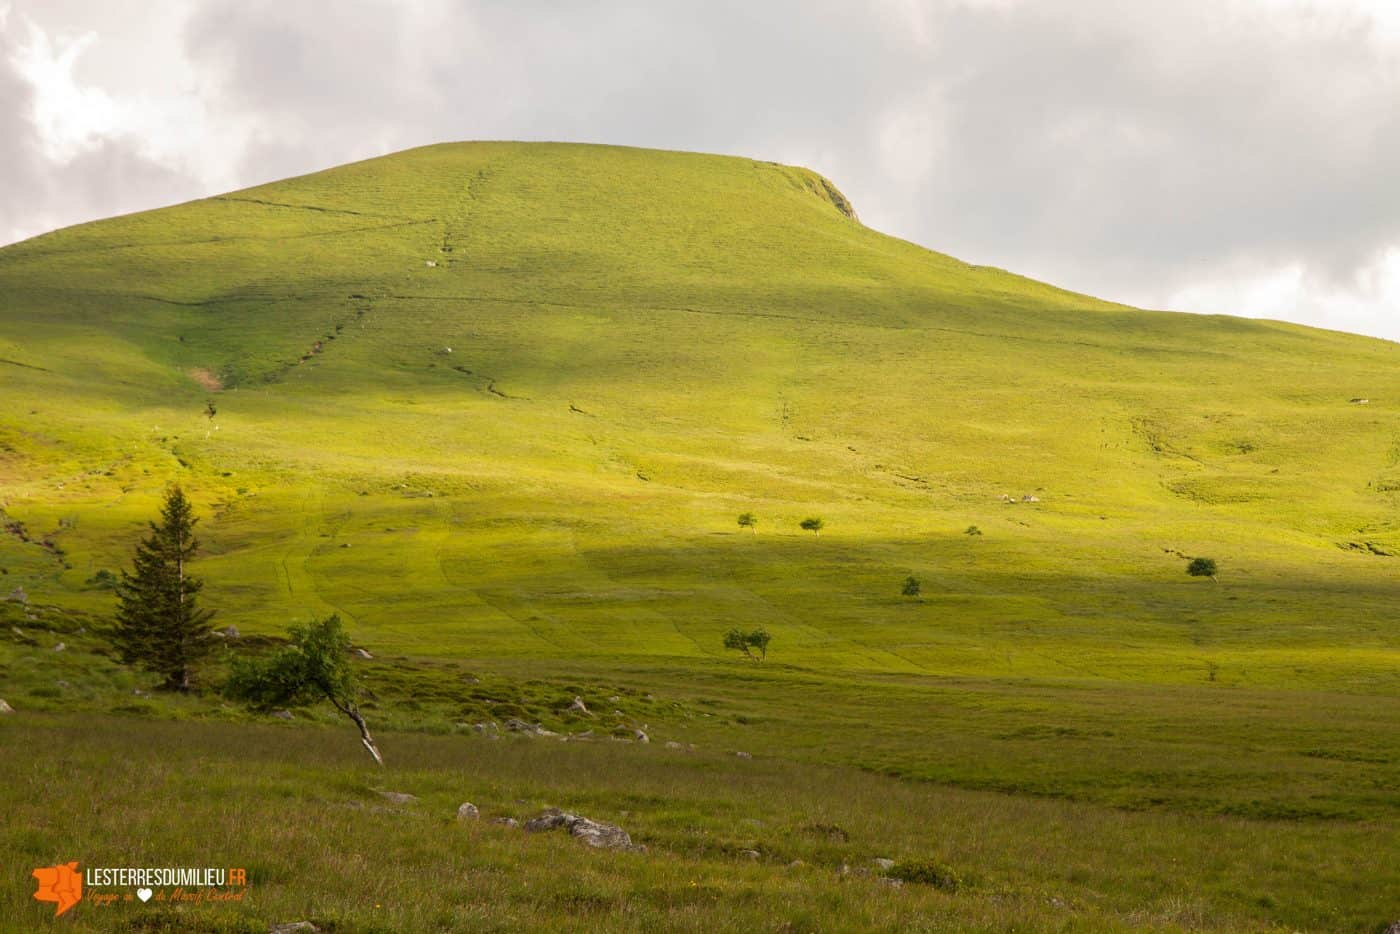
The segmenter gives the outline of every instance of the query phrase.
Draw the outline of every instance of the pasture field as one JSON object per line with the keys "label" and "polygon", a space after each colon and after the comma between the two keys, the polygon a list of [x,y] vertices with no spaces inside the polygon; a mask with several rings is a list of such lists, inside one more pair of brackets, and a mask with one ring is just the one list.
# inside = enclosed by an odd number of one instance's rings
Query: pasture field
{"label": "pasture field", "polygon": [[[1400,877],[1391,790],[1395,724],[1353,706],[1295,719],[1267,692],[1246,691],[1211,722],[1171,690],[1134,695],[1031,687],[1016,692],[960,682],[896,684],[830,677],[778,665],[742,670],[585,666],[485,665],[396,657],[359,663],[388,769],[376,769],[330,709],[297,708],[293,724],[271,723],[212,697],[132,693],[150,680],[112,662],[92,619],[37,608],[0,656],[18,711],[0,721],[0,781],[7,818],[0,836],[8,865],[37,866],[74,857],[89,865],[226,865],[247,867],[252,883],[243,903],[199,906],[83,906],[72,914],[75,929],[264,931],[271,921],[310,920],[327,930],[577,929],[992,930],[1370,930],[1390,912]],[[565,838],[490,824],[492,817],[530,818],[551,805],[623,825],[646,853],[596,852]],[[41,927],[52,908],[31,900],[27,877],[0,896],[0,916],[16,931]],[[956,885],[891,884],[875,859],[951,869]],[[513,717],[541,723],[560,737],[481,736],[469,724]],[[481,808],[480,823],[453,819],[462,800]],[[388,803],[381,791],[409,792],[417,801]],[[645,727],[648,744],[612,740]],[[1332,728],[1343,715],[1359,720],[1345,736]],[[590,715],[566,710],[574,696],[585,698]]]}
{"label": "pasture field", "polygon": [[[1109,929],[1382,930],[1400,914],[1400,346],[1273,322],[1137,311],[933,253],[862,226],[833,184],[811,171],[749,160],[596,146],[480,143],[429,147],[198,202],[67,229],[0,249],[0,599],[0,651],[0,743],[1,849],[26,869],[0,887],[0,915],[39,924],[27,868],[61,859],[244,858],[258,868],[255,901],[198,920],[238,929],[307,915],[336,930],[619,926],[1087,930]],[[377,775],[327,711],[277,725],[221,704],[215,663],[195,697],[134,696],[150,682],[112,661],[102,635],[114,598],[98,572],[119,570],[171,481],[197,503],[206,604],[244,634],[228,651],[256,651],[289,624],[336,612],[375,659],[362,665],[390,770]],[[599,854],[562,840],[451,820],[459,799],[517,818],[551,803],[626,825],[648,853]],[[646,727],[651,744],[483,738],[457,724],[522,715],[563,733],[588,728],[563,712],[577,694],[609,729]],[[955,891],[859,874],[874,856],[948,864],[965,878]],[[724,651],[721,638],[733,626],[773,634],[764,664]],[[67,782],[79,804],[45,811],[38,788]],[[388,786],[420,795],[403,813],[370,807]],[[1187,577],[1193,556],[1217,559],[1218,580]]]}

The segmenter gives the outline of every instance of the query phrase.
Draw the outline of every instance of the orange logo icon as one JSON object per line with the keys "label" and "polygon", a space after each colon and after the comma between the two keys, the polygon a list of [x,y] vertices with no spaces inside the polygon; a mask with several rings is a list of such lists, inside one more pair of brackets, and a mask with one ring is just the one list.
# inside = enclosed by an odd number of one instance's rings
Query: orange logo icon
{"label": "orange logo icon", "polygon": [[32,874],[39,884],[33,898],[40,901],[57,903],[55,917],[61,915],[79,902],[82,897],[82,875],[77,871],[78,863],[76,861],[50,867],[35,869]]}

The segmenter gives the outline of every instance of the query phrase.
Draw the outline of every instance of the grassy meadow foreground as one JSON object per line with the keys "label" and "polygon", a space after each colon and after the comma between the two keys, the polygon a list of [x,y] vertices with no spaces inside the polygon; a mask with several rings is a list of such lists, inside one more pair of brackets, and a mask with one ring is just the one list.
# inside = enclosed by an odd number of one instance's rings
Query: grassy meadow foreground
{"label": "grassy meadow foreground", "polygon": [[[542,928],[1382,930],[1400,914],[1400,346],[1271,322],[1135,311],[943,256],[864,228],[832,183],[809,171],[748,160],[590,146],[467,144],[430,147],[199,202],[67,229],[0,250],[0,599],[0,694],[16,711],[0,717],[0,919],[23,931],[53,912],[31,899],[30,868],[76,858],[95,865],[249,864],[249,901],[184,913],[144,906],[119,924],[256,930],[301,917],[338,931]],[[102,633],[114,599],[102,572],[121,568],[171,480],[199,504],[205,603],[244,634],[227,652],[259,651],[289,623],[336,612],[374,659],[359,662],[388,769],[379,773],[328,709],[276,724],[221,703],[216,662],[195,697],[169,697],[113,661]],[[566,838],[452,819],[464,799],[491,816],[529,817],[551,804],[624,825],[647,853],[596,853]],[[960,883],[892,885],[869,869],[873,858],[952,867]],[[470,725],[512,716],[595,740],[480,736]],[[722,648],[728,629],[765,627],[774,639],[762,665]],[[1184,574],[1198,555],[1218,561],[1218,581]],[[76,929],[103,929],[101,908],[72,911]],[[418,795],[406,806],[385,803],[384,789]],[[651,743],[612,742],[641,728]],[[577,694],[594,716],[567,713]]]}
{"label": "grassy meadow foreground", "polygon": [[[344,720],[328,709],[296,709],[294,723],[271,725],[211,697],[132,693],[144,680],[111,661],[90,620],[35,608],[1,658],[26,711],[0,720],[8,755],[0,763],[6,819],[0,849],[24,867],[75,857],[94,865],[246,865],[252,881],[245,902],[210,906],[82,906],[68,922],[76,929],[262,931],[273,921],[311,920],[326,931],[712,929],[843,930],[1371,930],[1393,910],[1400,874],[1387,764],[1396,760],[1395,728],[1359,703],[1290,717],[1278,692],[1244,691],[1221,706],[1210,729],[1189,696],[1163,687],[1134,695],[1026,685],[1015,692],[974,683],[827,677],[777,664],[745,674],[720,665],[694,667],[681,679],[669,666],[472,663],[394,657],[359,663],[387,767],[375,769]],[[646,853],[597,852],[563,836],[495,825],[492,818],[525,820],[552,805],[624,826]],[[39,928],[52,913],[23,886],[6,888],[0,910],[15,931]],[[511,717],[541,723],[561,737],[482,736],[471,725]],[[936,783],[881,774],[880,759],[940,763]],[[906,866],[948,871],[951,882],[891,884]],[[1325,798],[1341,816],[1293,815]],[[480,821],[454,819],[463,800],[479,806]],[[643,726],[651,742],[614,741]],[[572,697],[583,696],[591,714],[569,712]],[[411,793],[418,800],[393,803],[380,792]],[[1358,721],[1339,734],[1338,718]]]}
{"label": "grassy meadow foreground", "polygon": [[[43,760],[0,762],[8,816],[0,846],[27,865],[47,860],[58,837],[68,853],[123,865],[151,858],[196,866],[213,856],[247,866],[253,881],[243,904],[200,907],[78,907],[66,921],[70,930],[265,931],[270,921],[312,920],[324,930],[938,930],[1367,930],[1388,904],[1376,886],[1398,884],[1394,865],[1378,866],[1374,855],[1395,842],[1376,826],[1278,822],[1119,811],[1087,805],[903,782],[850,769],[639,746],[396,734],[383,737],[390,767],[371,773],[339,731],[236,724],[40,717],[6,731],[6,739],[44,747]],[[490,817],[531,817],[552,804],[625,825],[646,853],[593,851],[566,837],[492,824]],[[895,888],[873,864],[876,858],[953,867],[957,888],[911,882]],[[7,889],[0,906],[12,930],[43,929],[53,909]],[[99,778],[74,807],[52,807],[76,773]],[[464,799],[479,804],[482,821],[458,823],[452,815]],[[390,805],[380,790],[408,791],[418,800]]]}

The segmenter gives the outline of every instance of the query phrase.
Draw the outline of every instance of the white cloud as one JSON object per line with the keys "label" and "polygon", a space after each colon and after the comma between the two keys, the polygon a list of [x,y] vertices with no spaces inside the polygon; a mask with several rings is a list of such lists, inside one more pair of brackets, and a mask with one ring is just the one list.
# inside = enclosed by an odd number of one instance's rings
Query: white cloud
{"label": "white cloud", "polygon": [[1363,332],[1400,341],[1400,245],[1388,247],[1342,282],[1316,274],[1300,261],[1261,271],[1242,270],[1237,273],[1193,282],[1163,297],[1146,294],[1139,296],[1140,304],[1171,310],[1226,314],[1307,322],[1327,329]]}
{"label": "white cloud", "polygon": [[19,73],[33,88],[33,120],[39,132],[43,155],[51,161],[67,162],[83,150],[91,148],[122,125],[113,101],[102,89],[79,86],[72,72],[78,59],[98,37],[90,32],[78,36],[53,39],[30,21],[27,42],[19,46],[13,62]]}
{"label": "white cloud", "polygon": [[175,137],[198,134],[199,128],[181,122],[175,112],[160,109],[140,95],[118,95],[102,85],[84,82],[79,76],[85,59],[100,49],[101,36],[93,31],[70,33],[45,29],[7,6],[0,14],[0,170],[0,243],[20,239],[63,225],[181,200],[205,190],[181,165],[184,146]]}
{"label": "white cloud", "polygon": [[875,127],[878,166],[885,176],[907,191],[923,186],[937,169],[946,145],[946,129],[943,118],[946,106],[939,91],[935,90],[914,96],[889,108],[879,115]]}

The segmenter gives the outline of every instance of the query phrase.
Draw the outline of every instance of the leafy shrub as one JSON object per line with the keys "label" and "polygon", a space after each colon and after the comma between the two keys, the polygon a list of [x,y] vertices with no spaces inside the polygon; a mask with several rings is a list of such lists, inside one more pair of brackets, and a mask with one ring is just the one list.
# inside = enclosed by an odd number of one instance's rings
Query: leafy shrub
{"label": "leafy shrub", "polygon": [[117,576],[112,572],[106,569],[100,569],[93,575],[86,580],[84,584],[100,589],[114,589],[118,582]]}
{"label": "leafy shrub", "polygon": [[1187,572],[1190,576],[1215,578],[1217,573],[1217,563],[1213,558],[1198,557],[1191,560],[1187,568]]}
{"label": "leafy shrub", "polygon": [[766,658],[766,652],[772,636],[762,627],[751,632],[745,632],[735,627],[726,633],[723,640],[723,644],[726,649],[740,651],[747,657],[755,661],[761,661]]}
{"label": "leafy shrub", "polygon": [[898,863],[888,871],[888,876],[905,882],[930,885],[948,891],[956,891],[964,884],[962,879],[956,870],[949,866],[929,860],[911,860]]}

